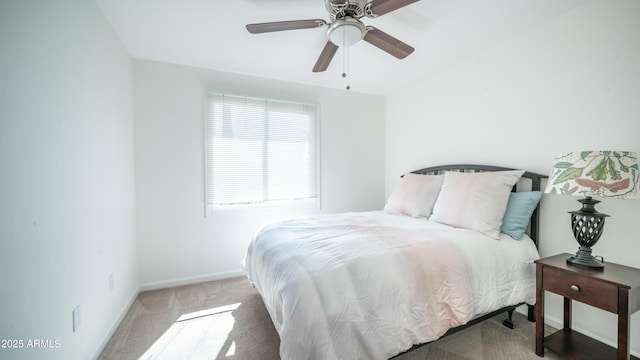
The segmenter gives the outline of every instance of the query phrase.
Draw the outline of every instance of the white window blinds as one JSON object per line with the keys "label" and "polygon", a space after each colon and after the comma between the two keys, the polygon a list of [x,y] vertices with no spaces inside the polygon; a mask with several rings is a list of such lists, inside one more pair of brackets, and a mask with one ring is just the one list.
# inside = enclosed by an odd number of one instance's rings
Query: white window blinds
{"label": "white window blinds", "polygon": [[315,201],[318,196],[318,125],[316,105],[284,102],[216,94],[206,94],[206,193],[207,205],[225,205],[258,204],[285,201]]}

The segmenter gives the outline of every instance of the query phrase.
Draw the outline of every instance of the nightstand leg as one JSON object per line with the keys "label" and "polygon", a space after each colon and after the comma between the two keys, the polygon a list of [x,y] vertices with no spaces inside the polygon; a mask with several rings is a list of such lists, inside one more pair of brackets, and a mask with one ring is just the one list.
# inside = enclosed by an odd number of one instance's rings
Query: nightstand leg
{"label": "nightstand leg", "polygon": [[544,349],[543,345],[544,337],[544,293],[542,281],[542,266],[538,265],[536,268],[536,309],[535,313],[536,323],[536,336],[535,351],[537,356],[544,357]]}
{"label": "nightstand leg", "polygon": [[621,287],[617,288],[619,293],[618,298],[618,335],[617,360],[630,360],[630,351],[628,342],[630,329],[629,312],[629,297],[628,290]]}
{"label": "nightstand leg", "polygon": [[571,329],[572,313],[572,305],[571,301],[572,301],[570,298],[564,297],[564,329]]}

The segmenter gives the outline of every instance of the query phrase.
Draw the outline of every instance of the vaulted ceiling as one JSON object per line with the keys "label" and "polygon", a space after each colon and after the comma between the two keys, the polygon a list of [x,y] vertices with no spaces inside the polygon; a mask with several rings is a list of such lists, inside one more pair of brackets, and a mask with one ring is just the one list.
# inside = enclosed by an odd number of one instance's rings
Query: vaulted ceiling
{"label": "vaulted ceiling", "polygon": [[344,89],[348,81],[341,76],[344,70],[348,73],[351,91],[384,95],[427,75],[434,73],[513,36],[545,22],[586,2],[586,0],[421,0],[375,19],[363,18],[365,24],[374,26],[414,47],[416,51],[401,61],[363,40],[348,48],[348,53],[339,49],[326,71],[313,74],[312,69],[327,40],[326,27],[257,34],[251,34],[245,29],[245,24],[287,20],[310,19],[330,20],[323,0],[95,0],[132,57],[290,81],[332,88]]}

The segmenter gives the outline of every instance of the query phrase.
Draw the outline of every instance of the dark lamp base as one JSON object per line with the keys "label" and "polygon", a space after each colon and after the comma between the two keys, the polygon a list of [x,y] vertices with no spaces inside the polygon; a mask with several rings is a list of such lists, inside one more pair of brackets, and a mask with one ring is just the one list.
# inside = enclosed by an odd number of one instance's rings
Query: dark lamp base
{"label": "dark lamp base", "polygon": [[578,200],[582,205],[581,209],[570,212],[571,216],[571,225],[574,236],[579,245],[576,255],[567,259],[567,264],[569,265],[593,269],[604,269],[604,263],[591,255],[592,251],[591,249],[598,241],[602,234],[605,222],[605,218],[610,216],[599,212],[595,209],[595,205],[600,202],[590,197],[586,197],[583,199]]}
{"label": "dark lamp base", "polygon": [[581,246],[576,255],[571,257],[566,260],[567,264],[580,267],[595,269],[604,269],[604,263],[591,255],[591,248],[587,248]]}

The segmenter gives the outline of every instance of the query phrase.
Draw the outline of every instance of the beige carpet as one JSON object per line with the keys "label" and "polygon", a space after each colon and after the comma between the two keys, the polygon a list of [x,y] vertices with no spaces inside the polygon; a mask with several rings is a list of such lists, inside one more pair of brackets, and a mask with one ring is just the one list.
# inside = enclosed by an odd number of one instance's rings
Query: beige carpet
{"label": "beige carpet", "polygon": [[[229,279],[141,293],[101,355],[99,360],[124,359],[227,359],[231,360],[250,359],[278,359],[279,339],[258,293],[248,283],[244,277]],[[516,329],[510,330],[502,325],[503,314],[457,333],[394,358],[400,360],[436,359],[441,360],[484,360],[541,359],[534,354],[535,325],[516,312],[515,317]],[[547,351],[544,359],[557,360],[555,354]]]}

